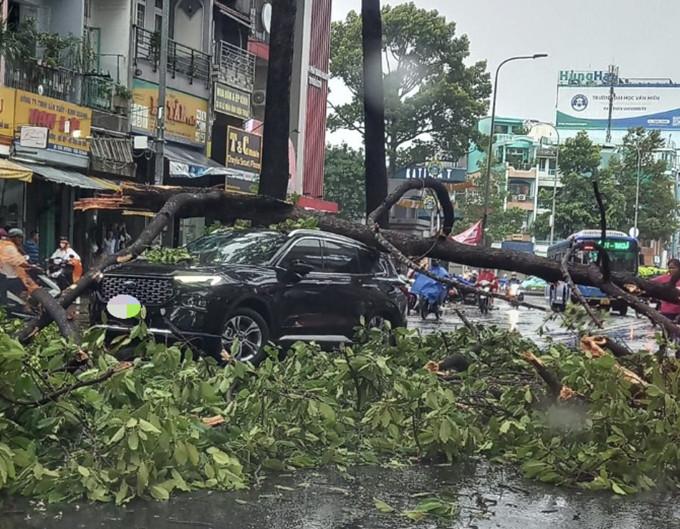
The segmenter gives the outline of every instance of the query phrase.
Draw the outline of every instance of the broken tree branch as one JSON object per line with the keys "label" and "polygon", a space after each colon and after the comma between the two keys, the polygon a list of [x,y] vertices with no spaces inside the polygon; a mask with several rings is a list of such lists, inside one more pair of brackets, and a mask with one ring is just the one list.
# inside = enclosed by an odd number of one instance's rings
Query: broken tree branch
{"label": "broken tree branch", "polygon": [[601,328],[605,327],[603,321],[599,318],[597,316],[585,298],[580,290],[574,282],[569,271],[568,264],[569,260],[578,248],[577,245],[572,245],[561,260],[561,267],[565,280],[569,287],[569,291],[572,292],[579,302],[584,308],[597,327]]}

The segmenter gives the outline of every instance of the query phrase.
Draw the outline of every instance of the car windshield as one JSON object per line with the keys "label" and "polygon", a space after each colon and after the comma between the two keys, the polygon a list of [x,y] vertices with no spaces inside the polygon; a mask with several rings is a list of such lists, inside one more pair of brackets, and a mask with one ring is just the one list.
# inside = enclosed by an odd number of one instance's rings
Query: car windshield
{"label": "car windshield", "polygon": [[261,265],[269,261],[288,239],[285,235],[274,232],[241,232],[234,231],[216,233],[200,238],[190,243],[186,247],[190,254],[196,258],[199,264],[205,265],[214,264],[246,264]]}

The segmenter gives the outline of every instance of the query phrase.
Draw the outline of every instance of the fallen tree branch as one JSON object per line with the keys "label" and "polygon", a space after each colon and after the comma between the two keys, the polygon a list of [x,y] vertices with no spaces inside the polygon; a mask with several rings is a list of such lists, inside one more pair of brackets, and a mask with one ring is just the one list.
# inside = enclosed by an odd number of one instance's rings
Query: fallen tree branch
{"label": "fallen tree branch", "polygon": [[569,387],[564,385],[553,372],[548,369],[543,362],[530,351],[527,351],[521,354],[521,358],[533,366],[536,371],[546,384],[551,395],[555,400],[566,401],[570,400],[574,398],[584,399],[585,398]]}
{"label": "fallen tree branch", "polygon": [[[600,358],[608,355],[600,345],[600,341],[590,336],[583,336],[580,341],[581,348],[584,352],[588,352],[593,358]],[[650,383],[629,369],[622,366],[617,362],[615,361],[613,368],[616,371],[626,380],[632,384],[644,388],[648,387]]]}
{"label": "fallen tree branch", "polygon": [[597,327],[601,328],[605,327],[603,321],[598,317],[590,306],[580,290],[574,282],[569,271],[568,262],[578,247],[572,244],[569,249],[565,254],[561,261],[561,267],[565,280],[569,287],[570,292],[572,292],[579,302],[584,308]]}

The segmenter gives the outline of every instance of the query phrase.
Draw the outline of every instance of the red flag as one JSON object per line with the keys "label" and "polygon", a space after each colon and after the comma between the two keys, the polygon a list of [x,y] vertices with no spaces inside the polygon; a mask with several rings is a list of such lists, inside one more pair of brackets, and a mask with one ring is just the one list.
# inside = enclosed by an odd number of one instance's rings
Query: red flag
{"label": "red flag", "polygon": [[482,223],[483,222],[479,221],[473,225],[469,228],[463,232],[457,235],[450,237],[457,242],[468,245],[476,245],[480,243],[482,238]]}

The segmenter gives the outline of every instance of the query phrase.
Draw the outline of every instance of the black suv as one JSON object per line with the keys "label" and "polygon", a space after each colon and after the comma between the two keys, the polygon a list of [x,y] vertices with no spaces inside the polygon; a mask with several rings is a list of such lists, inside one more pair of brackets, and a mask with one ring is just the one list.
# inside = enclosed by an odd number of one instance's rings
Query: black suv
{"label": "black suv", "polygon": [[[389,257],[349,238],[314,230],[296,230],[287,234],[267,230],[219,231],[192,242],[186,247],[194,261],[172,265],[151,263],[141,259],[106,271],[91,299],[92,324],[101,324],[103,311],[111,298],[123,294],[135,297],[147,310],[147,324],[152,334],[174,341],[184,341],[206,353],[219,357],[222,350],[230,351],[233,343],[238,340],[239,359],[256,363],[264,357],[263,346],[270,341],[282,343],[300,340],[337,343],[349,341],[362,316],[370,326],[387,320],[394,326],[405,326],[406,300],[402,283]],[[113,333],[127,331],[133,320],[119,320],[107,314],[104,327]]]}

